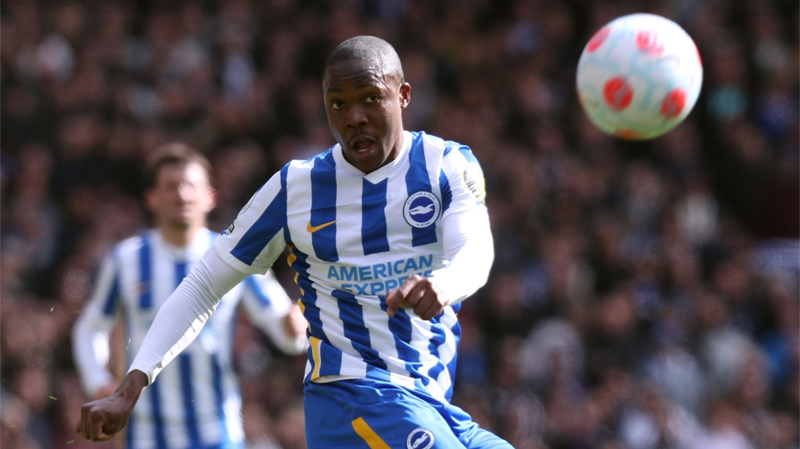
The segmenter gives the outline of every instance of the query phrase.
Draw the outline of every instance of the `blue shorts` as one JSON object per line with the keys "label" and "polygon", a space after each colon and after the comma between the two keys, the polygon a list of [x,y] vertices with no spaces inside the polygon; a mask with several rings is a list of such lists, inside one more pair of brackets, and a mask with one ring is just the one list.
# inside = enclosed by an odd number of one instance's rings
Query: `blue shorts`
{"label": "blue shorts", "polygon": [[304,391],[305,426],[308,449],[334,448],[353,449],[375,449],[492,448],[513,449],[510,444],[474,423],[468,414],[456,406],[436,400],[426,392],[423,387],[413,391],[388,382],[366,379],[352,379],[320,384],[311,382],[306,384]]}

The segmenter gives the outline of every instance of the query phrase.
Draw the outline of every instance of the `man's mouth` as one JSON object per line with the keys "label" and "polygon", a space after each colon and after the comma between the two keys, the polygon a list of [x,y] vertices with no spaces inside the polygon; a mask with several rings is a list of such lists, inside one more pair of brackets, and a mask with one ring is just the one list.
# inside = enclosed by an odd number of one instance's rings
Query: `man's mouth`
{"label": "man's mouth", "polygon": [[356,154],[364,154],[369,152],[373,148],[375,141],[368,137],[359,137],[354,140],[351,145]]}

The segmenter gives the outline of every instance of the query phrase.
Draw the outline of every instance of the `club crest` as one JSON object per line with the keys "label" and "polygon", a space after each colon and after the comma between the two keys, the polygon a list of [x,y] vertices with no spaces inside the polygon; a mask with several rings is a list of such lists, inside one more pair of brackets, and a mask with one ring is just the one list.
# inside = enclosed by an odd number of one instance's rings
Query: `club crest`
{"label": "club crest", "polygon": [[432,192],[420,191],[409,196],[404,205],[403,211],[405,219],[410,226],[417,228],[425,228],[430,226],[438,219],[441,209],[441,204],[438,198]]}
{"label": "club crest", "polygon": [[409,435],[407,439],[407,449],[430,449],[433,445],[435,441],[434,434],[429,430],[421,427],[413,430]]}

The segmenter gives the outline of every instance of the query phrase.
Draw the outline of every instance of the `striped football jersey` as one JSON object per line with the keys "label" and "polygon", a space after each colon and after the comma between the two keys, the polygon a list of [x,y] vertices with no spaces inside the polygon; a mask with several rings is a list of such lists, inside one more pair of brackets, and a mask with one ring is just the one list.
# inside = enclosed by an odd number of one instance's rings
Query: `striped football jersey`
{"label": "striped football jersey", "polygon": [[339,144],[310,160],[290,162],[261,188],[243,209],[233,224],[215,243],[216,250],[230,265],[246,273],[264,272],[289,247],[288,263],[296,272],[295,280],[302,290],[301,306],[308,323],[309,348],[305,382],[329,382],[343,379],[372,378],[390,381],[413,389],[419,381],[438,399],[450,401],[456,362],[456,349],[461,333],[456,315],[461,304],[446,307],[442,313],[430,320],[422,320],[410,309],[400,310],[391,319],[387,314],[386,294],[412,275],[430,276],[448,264],[443,250],[442,221],[466,211],[485,213],[483,176],[477,161],[468,147],[420,132],[404,132],[403,148],[397,158],[371,173],[365,174],[346,162]]}
{"label": "striped football jersey", "polygon": [[[128,449],[171,449],[242,448],[244,441],[241,416],[241,398],[232,366],[232,343],[237,307],[241,302],[245,311],[257,321],[271,323],[266,330],[279,347],[289,345],[289,338],[282,332],[281,320],[291,307],[291,301],[272,273],[250,276],[227,294],[195,341],[161,372],[158,382],[147,387],[134,409],[126,430]],[[105,367],[108,356],[108,335],[115,323],[118,311],[123,312],[128,363],[137,352],[158,310],[203,254],[211,247],[217,234],[203,228],[187,247],[177,247],[165,241],[156,229],[118,243],[102,265],[93,294],[76,324],[73,335],[73,347],[76,363],[85,389],[92,396],[101,386],[116,382]]]}

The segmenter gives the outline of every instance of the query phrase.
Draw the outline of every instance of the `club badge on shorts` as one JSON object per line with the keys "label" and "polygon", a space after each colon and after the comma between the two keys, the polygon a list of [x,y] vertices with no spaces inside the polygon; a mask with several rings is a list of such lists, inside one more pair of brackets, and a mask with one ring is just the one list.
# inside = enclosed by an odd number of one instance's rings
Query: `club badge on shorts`
{"label": "club badge on shorts", "polygon": [[425,228],[431,226],[438,219],[441,209],[441,203],[437,196],[430,192],[424,191],[418,191],[408,197],[404,205],[403,211],[405,219],[410,226],[417,228]]}
{"label": "club badge on shorts", "polygon": [[407,449],[430,449],[433,445],[435,441],[434,434],[429,430],[421,427],[413,430],[409,435],[407,439]]}

